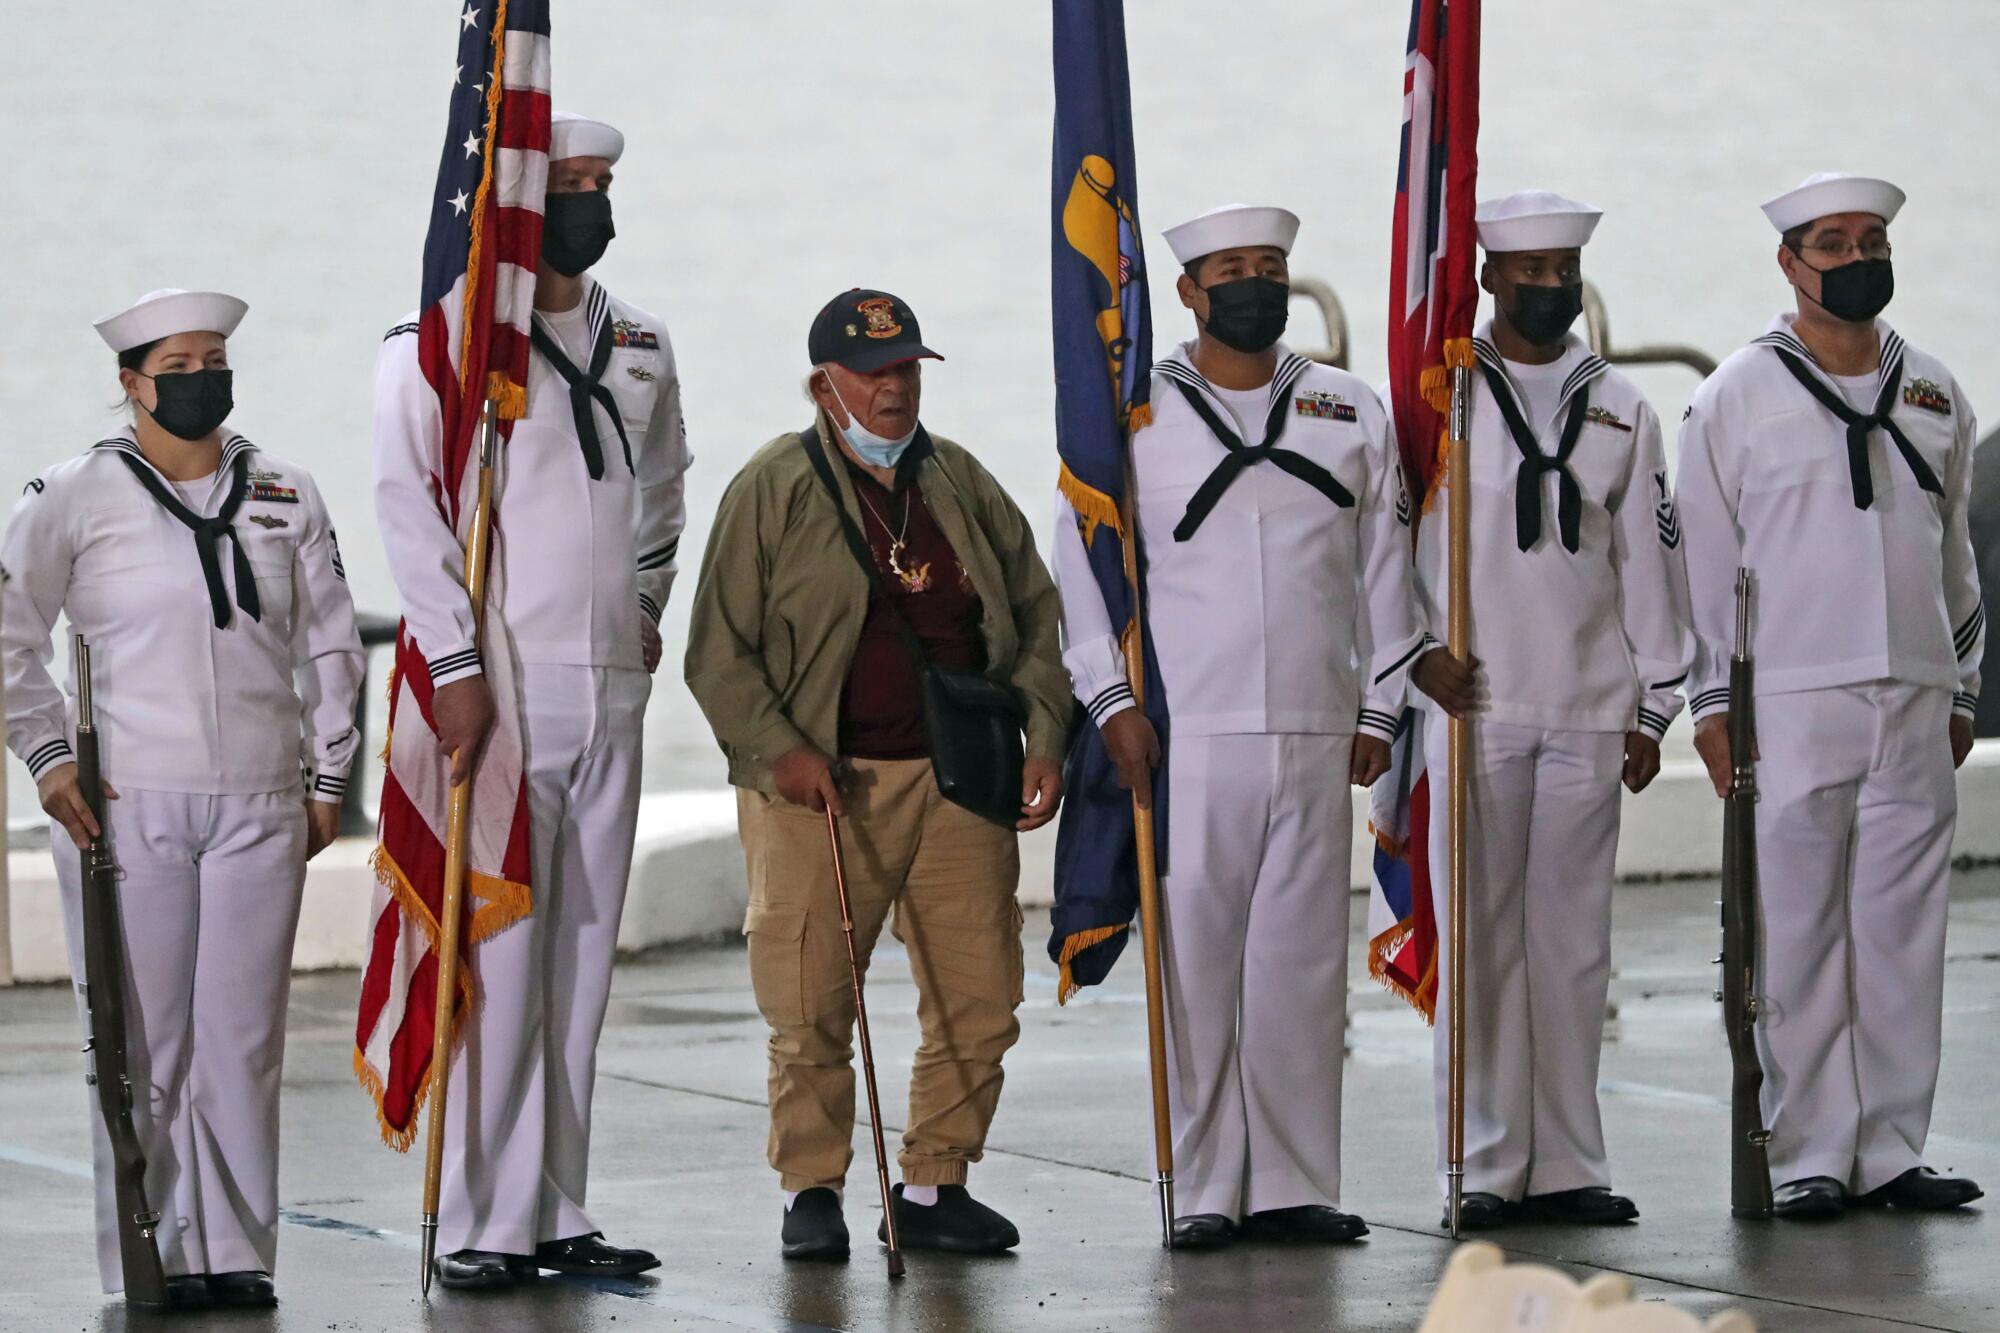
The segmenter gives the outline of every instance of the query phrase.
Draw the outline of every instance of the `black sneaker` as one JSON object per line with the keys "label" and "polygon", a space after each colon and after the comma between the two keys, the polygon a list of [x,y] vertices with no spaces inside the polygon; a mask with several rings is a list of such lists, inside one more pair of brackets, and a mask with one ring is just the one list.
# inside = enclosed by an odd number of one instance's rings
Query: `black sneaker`
{"label": "black sneaker", "polygon": [[[963,1185],[939,1185],[937,1203],[927,1207],[904,1201],[904,1185],[898,1184],[893,1190],[900,1249],[924,1249],[976,1255],[996,1255],[1018,1246],[1020,1237],[1014,1225],[996,1211],[973,1199]],[[878,1228],[878,1239],[887,1243],[886,1219]]]}
{"label": "black sneaker", "polygon": [[850,1241],[843,1217],[840,1198],[832,1188],[816,1187],[799,1193],[785,1213],[781,1236],[783,1257],[789,1259],[829,1261],[844,1261],[849,1257]]}

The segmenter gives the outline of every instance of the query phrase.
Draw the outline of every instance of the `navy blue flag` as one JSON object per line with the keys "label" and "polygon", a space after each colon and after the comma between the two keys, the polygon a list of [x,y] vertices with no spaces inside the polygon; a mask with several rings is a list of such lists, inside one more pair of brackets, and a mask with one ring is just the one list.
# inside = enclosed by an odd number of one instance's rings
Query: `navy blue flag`
{"label": "navy blue flag", "polygon": [[[1142,702],[1165,744],[1166,714],[1153,648],[1142,622],[1143,558],[1127,569],[1127,461],[1129,436],[1150,421],[1151,325],[1136,201],[1136,180],[1122,0],[1053,0],[1055,117],[1052,183],[1052,309],[1060,488],[1073,509],[1111,624],[1140,637],[1145,663]],[[1079,709],[1070,732],[1064,774],[1066,794],[1058,829],[1051,957],[1060,967],[1059,999],[1104,978],[1124,947],[1139,896],[1131,794],[1120,786],[1096,724]],[[1164,782],[1156,774],[1155,815],[1164,845]]]}

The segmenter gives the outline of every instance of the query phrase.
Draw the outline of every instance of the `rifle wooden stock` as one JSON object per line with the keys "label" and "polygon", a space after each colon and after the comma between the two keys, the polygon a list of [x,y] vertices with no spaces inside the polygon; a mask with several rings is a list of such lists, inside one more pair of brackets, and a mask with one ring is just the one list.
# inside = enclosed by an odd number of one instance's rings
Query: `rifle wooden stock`
{"label": "rifle wooden stock", "polygon": [[125,1296],[131,1304],[164,1307],[168,1300],[165,1277],[155,1237],[160,1214],[149,1207],[145,1188],[146,1160],[133,1117],[134,1091],[130,1076],[127,1034],[124,952],[118,899],[117,872],[105,834],[103,785],[91,694],[89,647],[80,634],[75,639],[78,718],[75,749],[80,790],[100,832],[81,854],[81,910],[84,940],[84,995],[88,1013],[90,1073],[111,1148],[115,1204]]}
{"label": "rifle wooden stock", "polygon": [[1732,1214],[1743,1217],[1770,1217],[1773,1204],[1766,1145],[1770,1136],[1763,1123],[1760,1100],[1764,1076],[1756,1044],[1756,1025],[1759,1009],[1757,979],[1760,938],[1759,886],[1755,812],[1757,797],[1755,773],[1754,667],[1749,632],[1751,589],[1749,571],[1739,570],[1737,582],[1737,642],[1731,661],[1728,730],[1733,782],[1725,803],[1722,902],[1722,983],[1719,991],[1732,1066],[1730,1153]]}

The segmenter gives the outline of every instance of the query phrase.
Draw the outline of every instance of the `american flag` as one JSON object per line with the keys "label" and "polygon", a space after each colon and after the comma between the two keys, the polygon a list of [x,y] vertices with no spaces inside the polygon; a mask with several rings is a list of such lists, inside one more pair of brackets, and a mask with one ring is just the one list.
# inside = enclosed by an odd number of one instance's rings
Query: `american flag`
{"label": "american flag", "polygon": [[[1480,25],[1480,0],[1413,0],[1407,50],[1404,107],[1393,230],[1389,327],[1390,399],[1405,468],[1415,493],[1429,499],[1442,478],[1452,367],[1473,365],[1471,335],[1477,300],[1474,272]],[[1427,862],[1430,797],[1418,713],[1407,709],[1398,731],[1395,782],[1378,782],[1371,798],[1371,822],[1378,839],[1370,917],[1370,972],[1430,1018],[1436,991],[1436,936]]]}
{"label": "american flag", "polygon": [[[447,128],[426,237],[418,334],[418,363],[440,402],[442,429],[432,486],[441,515],[465,540],[477,493],[475,434],[490,401],[503,439],[526,409],[530,319],[541,237],[551,124],[548,0],[468,0],[457,18],[459,37]],[[355,1072],[375,1100],[383,1139],[400,1150],[410,1144],[430,1081],[450,764],[437,743],[431,712],[431,667],[404,625],[399,631],[390,690],[390,728],[375,866],[378,882],[356,1037]],[[517,696],[505,653],[493,653],[483,663],[499,716],[473,781],[462,941],[467,948],[526,916],[531,906],[528,816]],[[475,997],[472,970],[462,969],[454,1029],[467,1022]],[[497,580],[488,578],[489,602],[498,594]]]}

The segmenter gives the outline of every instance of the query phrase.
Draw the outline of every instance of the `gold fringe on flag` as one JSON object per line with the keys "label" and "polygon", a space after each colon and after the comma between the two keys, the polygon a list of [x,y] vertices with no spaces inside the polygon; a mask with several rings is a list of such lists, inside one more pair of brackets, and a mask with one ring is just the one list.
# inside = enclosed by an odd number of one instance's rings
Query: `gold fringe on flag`
{"label": "gold fringe on flag", "polygon": [[1449,437],[1450,387],[1451,373],[1458,368],[1472,368],[1477,362],[1470,337],[1449,339],[1444,344],[1442,365],[1425,368],[1420,375],[1420,392],[1432,410],[1446,417],[1446,425],[1440,432],[1440,440],[1429,482],[1422,503],[1423,512],[1430,513],[1438,493],[1445,484],[1451,442]]}
{"label": "gold fringe on flag", "polygon": [[1120,932],[1129,929],[1129,923],[1075,932],[1065,939],[1058,961],[1059,970],[1058,997],[1059,1006],[1065,1004],[1081,987],[1073,978],[1071,961],[1082,952],[1104,942]]}

